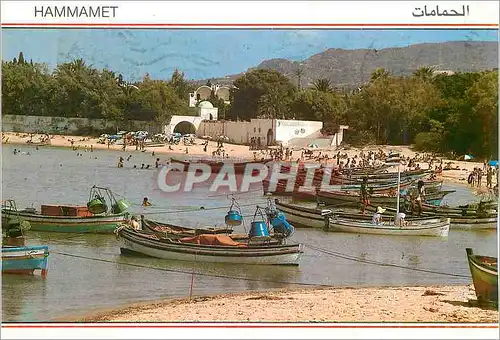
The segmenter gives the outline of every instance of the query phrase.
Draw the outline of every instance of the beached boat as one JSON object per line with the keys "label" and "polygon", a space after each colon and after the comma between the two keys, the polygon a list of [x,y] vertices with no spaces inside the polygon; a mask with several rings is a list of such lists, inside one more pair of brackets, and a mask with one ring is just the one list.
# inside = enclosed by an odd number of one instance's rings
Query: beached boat
{"label": "beached boat", "polygon": [[[492,229],[497,229],[498,223],[498,217],[497,213],[479,214],[474,211],[474,213],[464,213],[460,210],[455,210],[451,207],[442,207],[438,206],[431,211],[423,209],[422,216],[427,218],[438,217],[446,217],[450,218],[451,224],[451,229],[485,230]],[[375,211],[378,207],[371,205],[367,207],[367,211]],[[386,208],[387,211],[391,213],[395,213],[397,209],[391,208]],[[412,212],[405,210],[406,216],[412,216]]]}
{"label": "beached boat", "polygon": [[[349,206],[358,207],[360,203],[360,199],[359,195],[353,193],[322,191],[318,191],[317,196],[318,202],[322,202],[332,206],[342,206],[344,207]],[[373,206],[396,206],[397,199],[397,195],[376,195],[369,195],[369,200]],[[455,192],[455,190],[449,190],[447,191],[443,191],[427,193],[425,194],[426,202],[439,205],[444,197],[449,194]]]}
{"label": "beached boat", "polygon": [[326,229],[334,231],[363,234],[385,235],[406,236],[426,236],[447,237],[449,232],[450,222],[450,218],[442,218],[437,223],[435,219],[413,221],[407,221],[407,224],[400,226],[395,225],[393,221],[389,222],[383,222],[379,224],[374,224],[369,221],[361,221],[354,219],[347,219],[338,217],[331,213],[330,217],[326,221]]}
{"label": "beached boat", "polygon": [[37,270],[41,270],[41,276],[47,276],[49,251],[48,246],[6,246],[2,245],[2,274],[33,274]]}
{"label": "beached boat", "polygon": [[[117,227],[122,223],[128,220],[130,216],[126,210],[129,206],[128,202],[122,199],[117,201],[110,189],[93,186],[91,189],[90,200],[88,206],[60,205],[42,205],[40,212],[30,208],[22,210],[14,210],[2,207],[2,215],[6,217],[17,216],[29,222],[31,226],[31,230],[38,231],[81,233],[101,233],[112,234]],[[106,210],[93,210],[92,204],[96,204],[101,208]],[[107,195],[108,201],[107,203],[104,195]],[[95,196],[100,197],[97,200]]]}
{"label": "beached boat", "polygon": [[[317,228],[325,228],[325,214],[333,211],[329,209],[310,208],[282,202],[276,199],[275,204],[277,208],[286,214],[288,220],[296,227]],[[365,221],[371,221],[372,217],[372,214],[368,214],[364,215],[360,213],[357,213],[344,210],[336,210],[332,212],[340,218],[344,218]],[[407,221],[419,221],[421,220],[428,221],[432,219],[432,217],[423,217],[419,218],[406,218]],[[383,214],[384,218],[389,220],[394,218],[395,214]],[[438,223],[441,219],[437,217],[433,220]]]}
{"label": "beached boat", "polygon": [[227,235],[232,234],[233,230],[229,228],[205,227],[207,228],[194,228],[184,227],[162,222],[155,221],[147,219],[141,219],[141,225],[143,230],[161,234],[162,235],[169,238],[194,236],[202,234],[225,234]]}
{"label": "beached boat", "polygon": [[185,161],[184,161],[173,158],[171,158],[171,163],[183,164],[184,166],[183,170],[188,171],[190,165],[193,164],[201,164],[199,163],[210,165],[212,173],[217,173],[221,170],[224,165],[231,165],[234,169],[235,174],[244,174],[247,164],[264,164],[268,162],[272,161],[272,159],[263,159],[256,161],[252,161],[236,163],[216,161],[210,160]]}
{"label": "beached boat", "polygon": [[477,299],[480,303],[489,304],[496,306],[498,306],[498,262],[497,258],[478,255],[474,255],[472,248],[466,248],[467,257]]}
{"label": "beached boat", "polygon": [[[285,180],[278,180],[278,182],[271,182],[276,184],[276,190],[268,191],[271,183],[267,178],[262,181],[264,193],[265,195],[269,192],[274,194],[275,192],[280,193],[298,193],[300,187],[303,187],[305,182],[305,178],[297,178],[292,191],[287,191],[287,184]],[[367,190],[372,193],[384,193],[395,192],[398,186],[397,181],[393,183],[375,184],[367,184]],[[359,192],[362,184],[356,184],[336,185],[334,184],[329,186],[328,191],[335,191]],[[406,180],[400,184],[400,188],[405,188],[410,186],[413,182],[413,180]],[[314,179],[311,186],[320,189],[322,185],[321,181],[314,182]]]}
{"label": "beached boat", "polygon": [[[16,215],[2,216],[2,232],[3,236],[2,243],[2,274],[34,274],[35,271],[40,270],[43,277],[47,276],[48,259],[49,253],[48,246],[41,245],[39,246],[25,246],[24,231],[30,229],[30,223]],[[2,206],[12,211],[16,211],[15,201],[11,200],[2,202]]]}
{"label": "beached boat", "polygon": [[284,265],[298,265],[303,252],[301,244],[284,245],[275,245],[264,242],[237,242],[227,235],[217,234],[207,234],[174,240],[134,230],[130,228],[120,228],[116,231],[122,254],[140,254],[152,257],[172,260],[226,263]]}

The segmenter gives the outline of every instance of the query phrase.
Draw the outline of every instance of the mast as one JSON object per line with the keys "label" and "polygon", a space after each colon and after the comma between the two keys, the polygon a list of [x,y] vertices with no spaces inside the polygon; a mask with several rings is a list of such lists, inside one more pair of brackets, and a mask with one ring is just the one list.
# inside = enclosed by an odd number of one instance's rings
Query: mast
{"label": "mast", "polygon": [[397,197],[397,206],[396,217],[399,214],[400,210],[400,163],[398,163],[398,174]]}

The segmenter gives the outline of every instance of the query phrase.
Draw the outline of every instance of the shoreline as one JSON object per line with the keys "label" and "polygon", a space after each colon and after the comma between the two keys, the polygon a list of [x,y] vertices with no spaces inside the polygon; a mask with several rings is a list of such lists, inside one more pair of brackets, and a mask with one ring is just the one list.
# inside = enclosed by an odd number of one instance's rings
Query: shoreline
{"label": "shoreline", "polygon": [[[70,318],[69,322],[344,322],[461,322],[498,323],[498,310],[480,308],[467,301],[476,300],[473,285],[428,285],[363,287],[359,288],[347,286],[327,288],[290,288],[262,291],[255,291],[199,296],[194,296],[192,300],[188,298],[176,298],[132,303],[112,308],[105,308]],[[65,318],[56,318],[55,322],[62,322]]]}

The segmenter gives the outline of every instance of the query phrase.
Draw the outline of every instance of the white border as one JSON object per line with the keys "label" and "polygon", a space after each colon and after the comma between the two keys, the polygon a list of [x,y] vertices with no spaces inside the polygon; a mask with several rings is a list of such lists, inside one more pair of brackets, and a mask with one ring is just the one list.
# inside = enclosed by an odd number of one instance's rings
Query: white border
{"label": "white border", "polygon": [[[141,25],[177,27],[284,27],[293,27],[298,24],[302,27],[342,27],[369,27],[371,26],[392,28],[401,27],[428,27],[444,25],[462,25],[473,28],[474,26],[488,28],[483,25],[499,25],[499,1],[493,1],[430,1],[426,2],[386,1],[240,1],[141,1],[134,2],[104,1],[12,1],[6,0],[1,3],[1,16],[2,26],[43,25],[113,25],[120,26]],[[51,6],[92,7],[99,6],[117,6],[115,18],[58,18],[35,16],[35,8]],[[428,16],[418,17],[412,16],[416,8],[424,9],[425,5],[429,14],[439,6],[439,12],[454,10],[460,12],[468,6],[468,16]]]}
{"label": "white border", "polygon": [[[498,324],[388,324],[322,324],[318,323],[310,324],[299,324],[293,323],[285,324],[289,328],[282,328],[283,324],[264,323],[258,324],[213,323],[197,324],[147,324],[142,323],[126,324],[129,328],[120,328],[120,324],[110,323],[100,324],[88,324],[79,326],[75,324],[42,324],[36,328],[28,324],[31,328],[2,328],[2,338],[15,339],[69,339],[73,338],[98,339],[110,338],[131,339],[145,338],[150,339],[299,339],[419,339],[427,338],[431,339],[498,339]],[[56,328],[51,326],[64,326],[66,325],[72,328]],[[101,328],[91,328],[85,326],[97,326]],[[485,326],[497,328],[480,328]]]}

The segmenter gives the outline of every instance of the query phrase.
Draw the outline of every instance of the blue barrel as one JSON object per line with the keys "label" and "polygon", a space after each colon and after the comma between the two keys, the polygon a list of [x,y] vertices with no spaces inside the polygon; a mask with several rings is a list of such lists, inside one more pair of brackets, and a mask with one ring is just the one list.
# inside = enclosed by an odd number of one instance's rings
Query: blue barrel
{"label": "blue barrel", "polygon": [[251,227],[249,235],[251,237],[269,237],[269,230],[268,230],[266,222],[262,221],[255,221],[251,223]]}
{"label": "blue barrel", "polygon": [[241,214],[237,211],[233,210],[230,210],[225,217],[225,221],[226,225],[231,226],[238,226],[242,224],[242,218]]}
{"label": "blue barrel", "polygon": [[270,222],[274,229],[274,231],[283,234],[287,236],[290,236],[294,231],[294,227],[287,221],[285,216],[282,212],[278,212],[277,216],[271,219]]}

